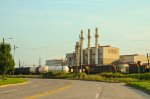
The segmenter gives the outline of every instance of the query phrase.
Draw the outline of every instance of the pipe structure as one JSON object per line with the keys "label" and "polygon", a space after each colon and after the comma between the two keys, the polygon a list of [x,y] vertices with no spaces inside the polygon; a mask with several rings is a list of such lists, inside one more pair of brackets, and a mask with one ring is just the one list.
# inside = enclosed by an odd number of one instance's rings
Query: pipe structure
{"label": "pipe structure", "polygon": [[90,33],[90,29],[88,29],[88,38],[87,36],[88,40],[88,65],[90,65],[90,44],[91,40],[90,42],[91,38]]}
{"label": "pipe structure", "polygon": [[80,46],[79,42],[76,42],[75,51],[76,49],[75,53],[76,51],[76,66],[79,66],[80,64]]}
{"label": "pipe structure", "polygon": [[84,41],[84,37],[83,30],[81,30],[80,43],[80,61],[81,69],[82,71],[83,59],[83,53]]}
{"label": "pipe structure", "polygon": [[98,64],[98,40],[99,36],[98,32],[98,28],[96,28],[95,31],[95,65]]}

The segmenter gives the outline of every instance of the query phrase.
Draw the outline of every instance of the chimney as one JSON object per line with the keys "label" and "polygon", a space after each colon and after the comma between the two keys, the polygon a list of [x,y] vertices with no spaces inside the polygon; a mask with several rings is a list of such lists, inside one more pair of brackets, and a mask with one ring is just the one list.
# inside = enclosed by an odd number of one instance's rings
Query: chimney
{"label": "chimney", "polygon": [[96,28],[95,31],[95,64],[98,64],[98,40],[99,36],[98,32],[98,28]]}
{"label": "chimney", "polygon": [[80,46],[79,42],[76,42],[75,50],[76,54],[76,66],[79,66],[80,64],[79,65],[80,61]]}
{"label": "chimney", "polygon": [[[80,58],[81,64],[82,67],[83,63],[83,53],[84,41],[84,37],[83,30],[81,30],[81,32],[80,43],[81,45],[80,44],[81,48],[80,46],[81,50],[80,48],[81,51],[80,53],[81,57],[80,55],[81,60]],[[81,69],[82,69],[82,68],[81,67]]]}
{"label": "chimney", "polygon": [[88,29],[88,38],[87,36],[88,40],[88,65],[90,65],[90,42],[91,38],[90,33],[90,29]]}

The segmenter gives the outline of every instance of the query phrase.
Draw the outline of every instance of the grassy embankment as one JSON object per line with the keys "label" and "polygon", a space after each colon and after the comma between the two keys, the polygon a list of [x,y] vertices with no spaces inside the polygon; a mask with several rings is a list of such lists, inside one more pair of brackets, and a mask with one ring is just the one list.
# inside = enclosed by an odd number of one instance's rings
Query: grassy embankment
{"label": "grassy embankment", "polygon": [[42,74],[42,77],[47,78],[52,78],[61,79],[59,78],[66,79],[71,79],[82,80],[95,81],[110,82],[123,82],[130,86],[132,86],[143,90],[147,92],[150,92],[150,73],[140,74],[141,75],[135,74],[128,74],[112,73],[102,73],[94,75],[88,75],[84,73],[80,73],[76,74],[72,73],[66,74],[68,73],[60,72],[53,71],[45,74]]}
{"label": "grassy embankment", "polygon": [[88,75],[84,73],[77,73],[79,74],[71,73],[68,74],[63,72],[51,71],[53,72],[45,73],[47,74],[42,74],[42,77],[47,78],[52,78],[61,79],[59,78],[67,79],[71,79],[82,80],[97,81],[112,82],[126,82],[137,81],[137,79],[128,77],[126,75],[118,73],[103,73],[92,75]]}
{"label": "grassy embankment", "polygon": [[140,81],[138,82],[132,82],[128,83],[129,86],[134,87],[138,89],[142,90],[150,94],[150,81]]}
{"label": "grassy embankment", "polygon": [[135,82],[131,82],[127,83],[127,85],[140,89],[150,94],[150,73],[145,73],[143,74],[139,74],[141,75],[135,74],[129,74],[127,75],[128,77],[137,79],[139,80]]}
{"label": "grassy embankment", "polygon": [[[22,78],[7,78],[3,82],[2,79],[0,79],[0,86],[2,86],[2,85],[8,85],[8,84],[17,84],[17,83],[22,83],[28,81]],[[1,77],[0,77],[1,78]]]}

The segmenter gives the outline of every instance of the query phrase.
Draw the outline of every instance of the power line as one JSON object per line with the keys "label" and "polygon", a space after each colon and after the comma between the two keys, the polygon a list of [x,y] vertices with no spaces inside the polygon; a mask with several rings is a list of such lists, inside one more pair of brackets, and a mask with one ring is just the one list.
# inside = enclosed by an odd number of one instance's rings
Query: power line
{"label": "power line", "polygon": [[48,50],[62,46],[66,46],[68,44],[74,43],[76,41],[69,41],[67,42],[61,43],[53,45],[46,46],[40,47],[21,47],[21,46],[18,48],[23,49],[28,49],[31,50],[29,49],[34,50]]}

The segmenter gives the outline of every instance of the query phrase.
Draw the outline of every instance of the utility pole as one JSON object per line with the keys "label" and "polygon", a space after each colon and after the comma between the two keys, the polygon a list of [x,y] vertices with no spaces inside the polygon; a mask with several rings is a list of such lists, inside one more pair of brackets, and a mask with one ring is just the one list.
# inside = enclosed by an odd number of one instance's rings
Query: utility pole
{"label": "utility pole", "polygon": [[[5,43],[5,39],[3,37],[3,45]],[[13,39],[11,38],[6,38],[9,39]]]}
{"label": "utility pole", "polygon": [[147,57],[148,63],[149,71],[150,73],[150,69],[149,60],[149,56],[147,52]]}
{"label": "utility pole", "polygon": [[19,68],[21,68],[21,63],[19,59]]}
{"label": "utility pole", "polygon": [[19,75],[21,72],[21,63],[19,59]]}
{"label": "utility pole", "polygon": [[41,57],[39,57],[39,67],[41,67]]}
{"label": "utility pole", "polygon": [[141,61],[137,61],[138,71],[138,78],[140,81],[140,69]]}
{"label": "utility pole", "polygon": [[17,47],[14,45],[14,53],[13,58],[15,58],[15,51]]}
{"label": "utility pole", "polygon": [[4,37],[3,39],[3,45],[4,43]]}

